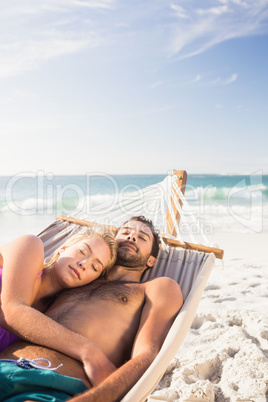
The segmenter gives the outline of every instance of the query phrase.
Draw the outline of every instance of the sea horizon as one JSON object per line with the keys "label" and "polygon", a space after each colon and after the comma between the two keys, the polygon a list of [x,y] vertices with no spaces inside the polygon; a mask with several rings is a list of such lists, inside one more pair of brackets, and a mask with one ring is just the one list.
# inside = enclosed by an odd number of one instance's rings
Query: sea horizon
{"label": "sea horizon", "polygon": [[[66,177],[66,176],[70,177],[74,176],[83,176],[88,174],[92,174],[99,173],[115,176],[166,176],[174,171],[184,170],[186,169],[171,169],[164,172],[155,172],[153,173],[149,172],[145,172],[139,173],[141,172],[124,173],[109,171],[104,171],[88,172],[69,173],[63,172],[65,173],[50,171],[46,171],[45,175],[61,176]],[[190,172],[186,170],[188,176],[204,176],[202,175],[209,176],[249,176],[252,174],[256,174],[258,171],[260,175],[264,176],[268,176],[268,171],[264,170],[260,168],[261,169],[248,169],[247,171],[219,172]],[[0,178],[9,178],[15,176],[25,176],[25,174],[34,174],[37,172],[45,172],[45,169],[37,169],[35,170],[29,170],[21,172],[16,172],[8,174],[0,174]]]}
{"label": "sea horizon", "polygon": [[[134,191],[140,191],[163,180],[167,174],[120,174],[120,175],[101,173],[78,175],[56,175],[37,171],[22,175],[0,176],[0,220],[1,224],[0,237],[0,243],[4,242],[24,233],[38,233],[55,220],[58,215],[70,216],[95,207],[109,204],[122,197],[128,196]],[[267,220],[268,212],[268,175],[264,175],[256,173],[249,175],[197,174],[188,174],[185,196],[193,214],[198,220],[198,226],[192,227],[195,232],[205,231],[212,236],[218,233],[253,233],[268,232]]]}

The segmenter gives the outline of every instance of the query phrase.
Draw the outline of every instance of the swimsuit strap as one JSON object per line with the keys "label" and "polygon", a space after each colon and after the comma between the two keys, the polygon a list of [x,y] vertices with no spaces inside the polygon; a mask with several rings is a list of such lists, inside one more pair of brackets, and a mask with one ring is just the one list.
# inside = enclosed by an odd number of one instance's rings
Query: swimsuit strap
{"label": "swimsuit strap", "polygon": [[[28,369],[33,368],[45,370],[50,371],[54,371],[61,367],[63,365],[61,364],[54,368],[51,367],[51,363],[48,359],[44,358],[28,359],[21,357],[17,360],[9,359],[0,359],[0,363],[1,361],[3,362],[10,363],[17,366]],[[41,365],[42,364],[37,363],[37,361],[43,361],[47,363],[49,365],[45,366]]]}

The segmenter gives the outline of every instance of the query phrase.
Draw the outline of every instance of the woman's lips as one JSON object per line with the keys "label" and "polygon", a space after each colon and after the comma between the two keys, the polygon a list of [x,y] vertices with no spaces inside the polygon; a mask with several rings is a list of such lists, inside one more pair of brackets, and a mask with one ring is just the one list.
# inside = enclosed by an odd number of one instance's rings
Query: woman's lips
{"label": "woman's lips", "polygon": [[70,268],[75,274],[79,279],[80,280],[81,280],[79,272],[76,268],[74,268],[71,266],[69,266]]}

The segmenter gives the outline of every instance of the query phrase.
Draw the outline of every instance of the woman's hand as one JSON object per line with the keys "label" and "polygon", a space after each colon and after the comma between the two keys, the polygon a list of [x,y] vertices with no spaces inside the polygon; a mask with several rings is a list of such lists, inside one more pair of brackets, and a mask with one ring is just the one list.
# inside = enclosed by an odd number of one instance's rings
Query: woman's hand
{"label": "woman's hand", "polygon": [[88,353],[88,358],[86,355],[82,360],[84,369],[87,376],[89,380],[93,387],[97,386],[116,370],[116,368],[112,362],[111,362],[97,345],[95,345],[94,350],[92,347],[90,353]]}

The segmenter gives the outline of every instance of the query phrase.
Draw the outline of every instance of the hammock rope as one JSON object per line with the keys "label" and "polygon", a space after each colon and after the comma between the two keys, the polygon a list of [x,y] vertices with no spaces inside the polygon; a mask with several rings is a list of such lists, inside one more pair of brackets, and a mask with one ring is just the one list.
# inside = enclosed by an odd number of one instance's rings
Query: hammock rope
{"label": "hammock rope", "polygon": [[[180,247],[186,249],[192,249],[209,253],[214,253],[217,258],[222,259],[224,252],[208,240],[200,225],[200,221],[197,214],[189,205],[183,193],[186,184],[185,171],[178,171],[168,176],[161,182],[133,192],[123,194],[116,194],[115,198],[111,204],[111,200],[106,201],[100,205],[89,208],[89,202],[84,210],[73,214],[71,217],[58,216],[57,219],[68,221],[70,226],[66,230],[70,232],[75,229],[88,226],[94,226],[94,224],[107,225],[114,231],[133,216],[142,215],[153,221],[154,225],[161,235],[161,241],[164,246]],[[187,234],[184,230],[184,225],[179,225],[180,220],[187,225]],[[185,240],[185,233],[189,236],[191,241]],[[198,235],[199,241],[196,240],[195,234]]]}
{"label": "hammock rope", "polygon": [[[186,225],[197,224],[197,219],[196,215],[191,209],[177,182],[179,178],[174,174],[167,176],[162,182],[128,193],[124,195],[118,196],[113,201],[109,200],[100,205],[93,207],[89,210],[73,214],[73,216],[80,219],[89,220],[98,224],[102,224],[114,226],[119,226],[132,216],[139,215],[143,215],[147,218],[151,219],[157,228],[166,238],[177,240],[184,244],[179,225],[178,216]],[[209,242],[205,234],[201,231],[202,243],[208,245]],[[194,235],[189,229],[189,236],[192,242],[198,244]],[[176,235],[170,233],[169,226],[173,226]],[[168,226],[166,212],[169,211],[169,216],[170,222]]]}

